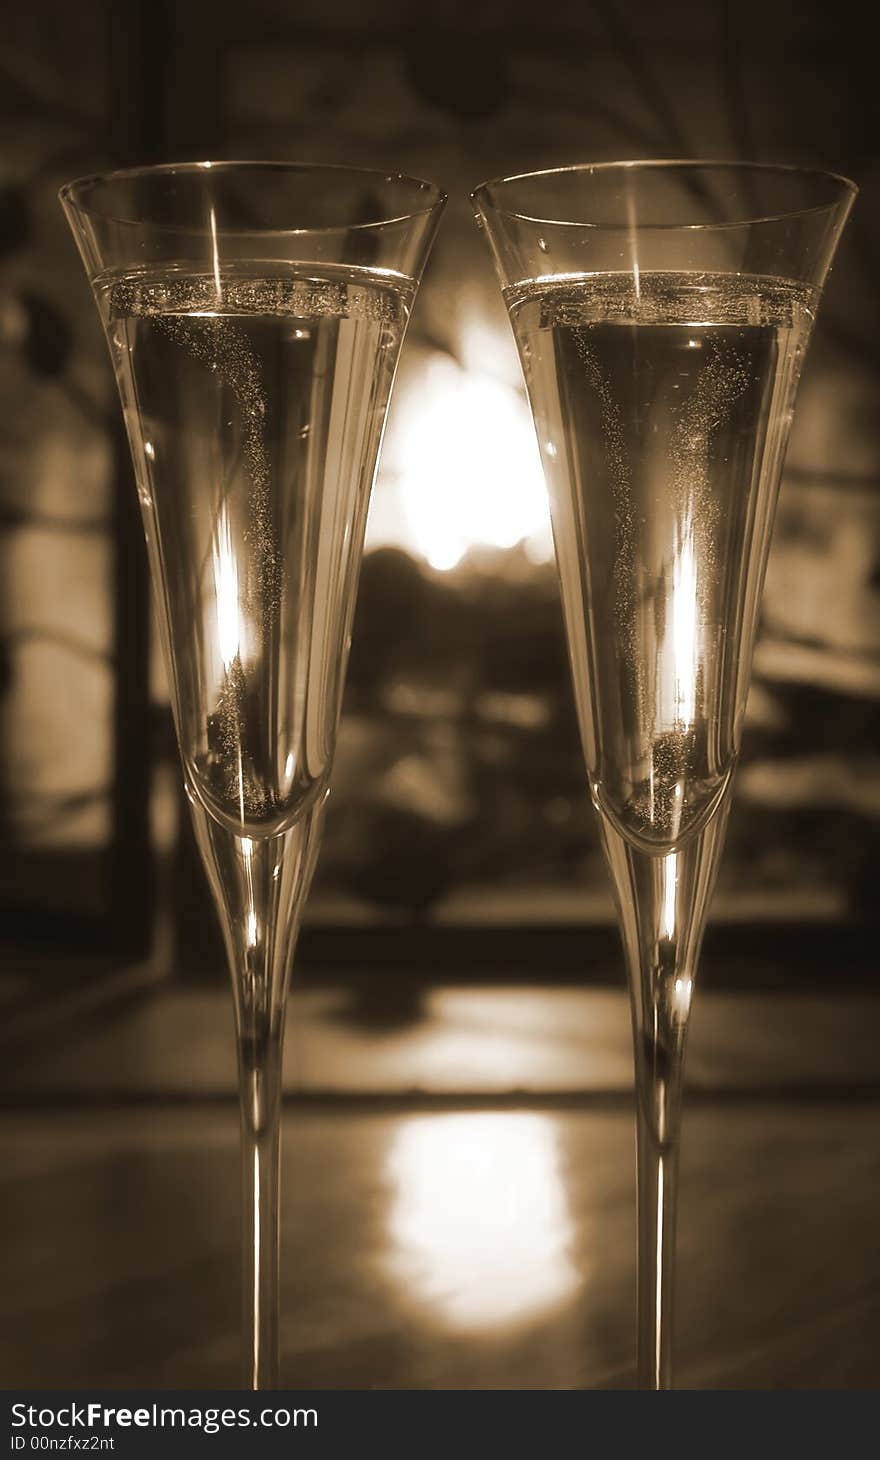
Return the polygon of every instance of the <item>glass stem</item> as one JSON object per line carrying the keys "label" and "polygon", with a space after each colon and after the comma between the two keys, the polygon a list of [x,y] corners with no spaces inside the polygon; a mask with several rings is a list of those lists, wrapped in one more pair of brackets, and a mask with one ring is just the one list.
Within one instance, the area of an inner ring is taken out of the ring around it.
{"label": "glass stem", "polygon": [[673,1309],[676,1227],[677,1179],[685,1048],[694,985],[705,923],[724,840],[729,800],[725,795],[705,825],[674,849],[656,850],[637,847],[619,833],[609,818],[600,814],[603,843],[615,893],[626,958],[632,1018],[637,1109],[638,1251],[638,1387],[652,1391],[671,1389],[673,1376]]}
{"label": "glass stem", "polygon": [[245,1386],[257,1390],[279,1386],[280,1132],[284,1025],[290,974],[303,906],[309,889],[320,842],[326,796],[324,792],[295,825],[278,834],[254,838],[239,835],[209,818],[197,802],[193,807],[193,824],[220,916],[231,973],[237,1038],[243,1177],[243,1279],[244,1319],[243,1365]]}
{"label": "glass stem", "polygon": [[238,1039],[239,1086],[241,1117],[243,1286],[243,1376],[245,1388],[256,1390],[278,1388],[279,1370],[280,1157],[283,1026],[283,1009],[276,1027],[257,1033],[240,1028]]}
{"label": "glass stem", "polygon": [[638,1387],[655,1391],[672,1389],[672,1360],[678,1159],[681,1118],[681,1097],[686,1021],[661,1032],[657,1025],[645,1027],[635,1000],[633,1006],[636,1059],[638,1228]]}

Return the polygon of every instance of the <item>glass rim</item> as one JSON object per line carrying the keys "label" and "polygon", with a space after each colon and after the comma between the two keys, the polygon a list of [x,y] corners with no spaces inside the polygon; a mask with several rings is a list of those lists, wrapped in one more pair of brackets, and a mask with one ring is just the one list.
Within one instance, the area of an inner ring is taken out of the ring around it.
{"label": "glass rim", "polygon": [[[632,159],[576,163],[495,177],[478,185],[469,195],[472,204],[479,212],[484,199],[488,210],[500,216],[527,223],[611,232],[628,232],[634,227],[640,231],[652,230],[705,231],[748,227],[832,210],[847,196],[852,203],[859,191],[858,185],[846,176],[823,168],[783,163],[746,162],[723,159]],[[623,172],[641,169],[735,172],[811,177],[839,185],[841,199],[763,214],[747,214],[738,219],[694,223],[678,222],[637,223],[633,226],[625,221],[610,223],[541,216],[498,205],[488,197],[491,191],[509,185],[574,174],[590,174],[616,170]]]}
{"label": "glass rim", "polygon": [[219,233],[229,236],[272,236],[285,237],[339,234],[376,230],[428,216],[446,203],[448,195],[433,182],[401,172],[384,172],[379,169],[355,167],[344,164],[318,163],[265,159],[196,160],[143,165],[89,173],[71,180],[59,187],[58,196],[63,206],[69,206],[89,216],[120,225],[145,227],[158,232],[199,233],[200,225],[156,222],[144,217],[127,217],[113,211],[91,206],[77,196],[95,186],[164,175],[204,175],[214,172],[272,171],[308,174],[325,173],[365,179],[379,179],[384,186],[403,184],[432,195],[423,205],[364,222],[284,228],[264,227],[245,228],[220,226]]}

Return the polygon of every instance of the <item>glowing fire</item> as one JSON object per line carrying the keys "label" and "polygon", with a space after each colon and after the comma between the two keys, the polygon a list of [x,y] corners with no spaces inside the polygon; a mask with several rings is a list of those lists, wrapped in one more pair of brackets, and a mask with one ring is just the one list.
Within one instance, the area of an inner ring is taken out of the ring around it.
{"label": "glowing fire", "polygon": [[520,392],[496,378],[462,366],[437,351],[398,402],[397,417],[400,424],[389,443],[390,491],[371,519],[370,546],[392,541],[420,555],[436,570],[452,570],[473,547],[509,549],[521,543],[534,562],[545,561],[553,554],[546,491],[529,410]]}

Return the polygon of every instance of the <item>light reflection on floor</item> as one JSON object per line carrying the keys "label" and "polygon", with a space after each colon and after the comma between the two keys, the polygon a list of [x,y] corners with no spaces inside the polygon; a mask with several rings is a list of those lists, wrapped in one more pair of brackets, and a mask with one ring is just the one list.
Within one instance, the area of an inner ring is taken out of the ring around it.
{"label": "light reflection on floor", "polygon": [[[622,1109],[462,1110],[433,1114],[308,1108],[291,1102],[284,1118],[282,1312],[283,1385],[298,1389],[571,1389],[631,1386],[635,1333],[635,1202],[631,1112]],[[0,1113],[0,1374],[6,1387],[222,1389],[239,1385],[239,1171],[235,1109],[227,1102],[77,1108],[70,1104]],[[677,1283],[678,1373],[682,1388],[871,1388],[877,1384],[876,1334],[880,1326],[880,1151],[877,1100],[789,1101],[776,1098],[689,1103],[685,1119]]]}
{"label": "light reflection on floor", "polygon": [[555,1122],[542,1114],[523,1112],[514,1114],[460,1113],[414,1117],[401,1124],[387,1155],[387,1173],[393,1192],[388,1224],[391,1247],[386,1262],[408,1295],[426,1304],[449,1326],[473,1330],[506,1326],[551,1310],[577,1289],[583,1279],[569,1256],[576,1237],[561,1172]]}

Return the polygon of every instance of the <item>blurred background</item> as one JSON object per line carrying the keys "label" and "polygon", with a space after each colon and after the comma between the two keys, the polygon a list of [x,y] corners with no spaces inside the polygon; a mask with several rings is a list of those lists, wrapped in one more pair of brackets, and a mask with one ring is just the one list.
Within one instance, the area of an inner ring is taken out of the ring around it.
{"label": "blurred background", "polygon": [[289,1042],[285,1313],[290,1383],[334,1387],[573,1387],[631,1383],[634,1235],[629,1037],[621,958],[575,729],[543,483],[512,339],[466,193],[502,172],[621,157],[720,157],[808,164],[847,173],[862,189],[827,289],[802,387],[782,489],[740,772],[694,1020],[682,1179],[681,1381],[709,1387],[870,1387],[880,1300],[880,1057],[875,1051],[878,852],[880,848],[880,309],[875,261],[880,188],[873,54],[857,43],[848,5],[561,2],[543,14],[519,0],[474,5],[438,0],[423,17],[390,0],[327,0],[308,17],[285,0],[256,0],[236,15],[204,3],[39,0],[6,17],[0,75],[0,1003],[3,1256],[9,1266],[0,1360],[8,1384],[236,1383],[237,1200],[232,1029],[221,947],[184,804],[126,445],[96,313],[55,196],[60,182],[97,168],[194,157],[294,159],[405,170],[438,182],[451,198],[404,349],[372,508],[328,825],[294,976]]}

